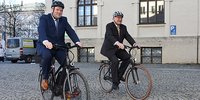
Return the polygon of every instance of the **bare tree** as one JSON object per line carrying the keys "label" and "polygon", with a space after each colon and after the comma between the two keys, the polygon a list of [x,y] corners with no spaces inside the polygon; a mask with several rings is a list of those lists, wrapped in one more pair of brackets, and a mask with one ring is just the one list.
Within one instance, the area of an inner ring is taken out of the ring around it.
{"label": "bare tree", "polygon": [[[1,10],[2,7],[0,5],[0,13],[1,15],[0,20],[2,20],[1,16],[2,17],[4,17],[4,21],[6,21],[6,33],[7,31],[9,35],[13,37],[17,36],[28,37],[36,37],[38,36],[37,31],[37,29],[39,21],[39,17],[43,14],[44,14],[45,4],[41,3],[37,3],[35,7],[34,6],[31,8],[24,8],[24,6],[22,5],[8,5],[5,7],[7,8],[2,11]],[[0,25],[0,32],[2,29],[3,25]]]}
{"label": "bare tree", "polygon": [[33,26],[36,28],[36,32],[35,30],[33,34],[31,34],[35,37],[36,36],[37,38],[39,34],[38,33],[37,28],[39,25],[39,18],[44,14],[45,4],[44,3],[41,3],[37,4],[36,8],[38,8],[34,10],[33,13],[33,18],[31,22],[33,22]]}
{"label": "bare tree", "polygon": [[19,20],[20,13],[22,10],[20,5],[15,5],[11,6],[10,4],[10,11],[8,11],[6,12],[9,17],[9,19],[7,21],[9,28],[9,32],[14,34],[11,35],[14,37],[16,36],[16,26],[18,26],[20,24],[18,20]]}

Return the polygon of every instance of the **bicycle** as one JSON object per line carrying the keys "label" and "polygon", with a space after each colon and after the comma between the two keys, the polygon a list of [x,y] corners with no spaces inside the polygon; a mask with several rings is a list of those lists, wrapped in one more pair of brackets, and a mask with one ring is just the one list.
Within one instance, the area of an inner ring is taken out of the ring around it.
{"label": "bicycle", "polygon": [[[40,70],[38,80],[39,80],[39,84],[42,97],[45,100],[52,100],[55,98],[53,97],[58,97],[62,100],[90,100],[89,86],[87,81],[83,74],[79,71],[79,68],[76,68],[72,62],[74,59],[74,54],[69,50],[75,47],[77,47],[76,45],[72,46],[71,47],[70,43],[66,43],[63,47],[63,45],[54,44],[53,47],[53,49],[62,49],[66,50],[66,62],[67,62],[65,66],[60,66],[56,71],[55,62],[56,61],[52,61],[52,65],[50,70],[49,72],[48,87],[49,85],[48,90],[43,90],[41,86],[42,76],[42,67],[40,66],[41,69]],[[69,58],[69,51],[72,55],[72,59]],[[61,80],[61,85],[58,84],[59,80]],[[61,71],[62,68],[65,71]],[[64,77],[62,78],[61,76],[63,75]],[[58,98],[54,99],[57,100],[58,100]]]}
{"label": "bicycle", "polygon": [[[132,99],[136,100],[140,99],[143,100],[147,98],[150,94],[152,87],[152,81],[151,76],[147,69],[143,66],[141,64],[137,64],[136,61],[136,60],[133,56],[132,51],[133,53],[133,49],[140,49],[137,47],[132,47],[125,45],[125,49],[129,49],[128,52],[131,56],[130,61],[131,61],[124,75],[125,75],[125,87],[128,94]],[[99,80],[101,87],[104,92],[109,93],[112,91],[112,87],[113,83],[112,82],[111,67],[111,63],[108,59],[107,61],[103,61],[101,65],[100,66],[99,70],[100,70],[99,76]],[[136,53],[135,54],[136,56]],[[121,60],[120,61],[121,63]]]}

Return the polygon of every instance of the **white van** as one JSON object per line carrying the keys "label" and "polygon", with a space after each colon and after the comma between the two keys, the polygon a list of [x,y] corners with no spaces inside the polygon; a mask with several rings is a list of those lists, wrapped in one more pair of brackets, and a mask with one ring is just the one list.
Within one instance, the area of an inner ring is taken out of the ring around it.
{"label": "white van", "polygon": [[36,49],[37,39],[30,38],[14,37],[12,38],[8,38],[6,44],[7,47],[6,52],[6,60],[10,60],[12,63],[16,63],[19,60],[25,60],[26,63],[31,63],[33,58],[34,57],[36,53]]}

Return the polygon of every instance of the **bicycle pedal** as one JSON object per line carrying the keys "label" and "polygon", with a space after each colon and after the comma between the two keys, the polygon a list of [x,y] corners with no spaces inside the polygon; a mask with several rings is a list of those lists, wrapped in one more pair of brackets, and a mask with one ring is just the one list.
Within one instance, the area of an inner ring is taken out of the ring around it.
{"label": "bicycle pedal", "polygon": [[79,88],[75,88],[72,94],[75,96],[78,96],[81,92]]}
{"label": "bicycle pedal", "polygon": [[75,97],[79,96],[80,92],[76,91],[72,93],[73,97]]}

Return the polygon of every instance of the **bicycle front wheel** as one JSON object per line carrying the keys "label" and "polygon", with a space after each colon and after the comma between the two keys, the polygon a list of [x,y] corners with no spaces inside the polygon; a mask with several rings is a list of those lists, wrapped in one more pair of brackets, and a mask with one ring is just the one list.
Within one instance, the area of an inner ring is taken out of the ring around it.
{"label": "bicycle front wheel", "polygon": [[77,70],[72,70],[74,71],[71,71],[69,75],[69,80],[67,76],[65,79],[63,89],[64,100],[90,100],[90,97],[89,86],[86,79],[82,73]]}
{"label": "bicycle front wheel", "polygon": [[126,89],[128,93],[131,97],[132,99],[136,100],[138,99],[143,100],[147,98],[150,94],[152,87],[152,81],[151,76],[147,69],[143,66],[139,65],[135,66],[133,67],[135,68],[131,68],[127,71],[126,78]]}
{"label": "bicycle front wheel", "polygon": [[111,92],[112,90],[112,84],[113,86],[112,80],[111,69],[109,64],[103,64],[103,66],[102,64],[100,68],[99,79],[100,85],[103,91],[107,93]]}

